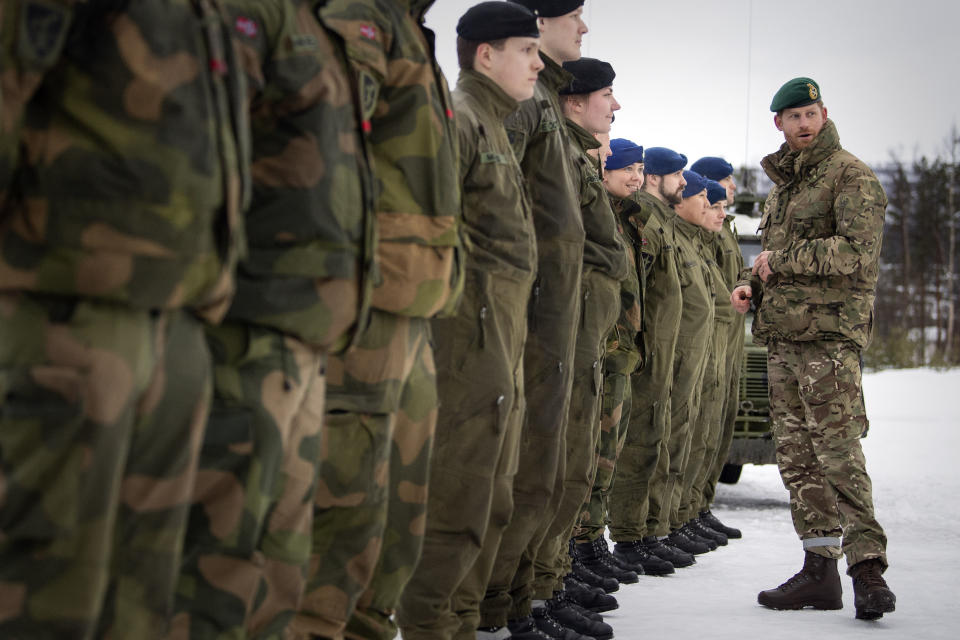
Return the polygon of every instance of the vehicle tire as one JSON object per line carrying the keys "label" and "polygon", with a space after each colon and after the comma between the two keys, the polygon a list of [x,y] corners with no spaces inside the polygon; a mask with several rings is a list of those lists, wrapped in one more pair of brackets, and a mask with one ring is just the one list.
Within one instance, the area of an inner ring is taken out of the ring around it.
{"label": "vehicle tire", "polygon": [[725,464],[721,472],[719,479],[720,482],[728,484],[736,484],[740,477],[742,470],[742,465],[736,464]]}

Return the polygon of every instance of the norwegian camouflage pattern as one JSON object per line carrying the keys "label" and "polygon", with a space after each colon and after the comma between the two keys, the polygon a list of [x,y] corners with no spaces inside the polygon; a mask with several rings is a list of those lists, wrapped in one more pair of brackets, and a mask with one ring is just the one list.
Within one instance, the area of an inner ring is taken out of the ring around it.
{"label": "norwegian camouflage pattern", "polygon": [[846,339],[863,349],[868,346],[872,334],[874,302],[885,210],[887,199],[881,184],[869,167],[841,147],[834,122],[827,120],[817,137],[806,149],[792,153],[785,143],[779,151],[764,158],[761,165],[775,185],[768,196],[760,226],[763,249],[773,252],[768,261],[773,275],[763,284],[757,277],[749,278],[756,293],[763,294],[753,326],[754,338],[762,344],[774,339],[801,341]]}
{"label": "norwegian camouflage pattern", "polygon": [[644,368],[631,376],[631,404],[630,425],[616,465],[608,502],[610,536],[615,541],[639,540],[646,535],[650,501],[650,481],[657,467],[669,428],[674,359],[682,308],[681,284],[676,257],[675,214],[668,206],[649,193],[640,192],[624,200],[620,215],[626,237],[630,239],[637,257],[638,274],[642,274],[644,338],[646,357]]}
{"label": "norwegian camouflage pattern", "polygon": [[109,300],[140,309],[191,307],[215,320],[223,315],[232,293],[233,269],[243,247],[241,211],[248,185],[247,117],[242,102],[246,89],[226,19],[215,0],[155,0],[150,2],[76,3],[70,0],[29,0],[5,4],[0,31],[0,84],[4,98],[0,128],[0,288]]}
{"label": "norwegian camouflage pattern", "polygon": [[452,636],[460,626],[476,630],[479,610],[503,531],[513,511],[513,477],[516,473],[525,407],[523,384],[523,349],[527,332],[527,310],[536,267],[536,242],[531,209],[522,174],[502,122],[519,105],[492,80],[475,71],[461,70],[453,97],[457,115],[463,195],[462,223],[470,242],[465,243],[466,274],[463,297],[455,316],[431,321],[438,372],[438,391],[444,402],[440,408],[432,463],[425,538],[420,564],[405,589],[397,617],[405,638]]}
{"label": "norwegian camouflage pattern", "polygon": [[434,57],[434,34],[424,26],[424,15],[434,0],[329,0],[320,10],[324,23],[343,38],[354,79],[359,89],[362,121],[375,166],[376,186],[377,269],[371,303],[377,309],[411,317],[429,318],[439,313],[448,313],[455,307],[464,272],[459,237],[460,190],[457,181],[458,150],[452,105],[446,82]]}
{"label": "norwegian camouflage pattern", "polygon": [[[739,409],[739,387],[745,337],[744,316],[735,312],[729,328],[725,358],[722,366],[727,375],[727,389],[721,419],[721,430],[718,443],[718,448],[703,488],[703,497],[699,508],[700,512],[708,511],[716,492],[716,487],[731,447],[736,420]],[[734,216],[728,215],[720,232],[719,239],[721,247],[719,264],[723,272],[723,279],[728,289],[732,290],[736,285],[745,263],[739,247],[736,230],[733,224]]]}
{"label": "norwegian camouflage pattern", "polygon": [[534,573],[533,560],[559,505],[563,466],[563,449],[572,382],[575,339],[581,315],[580,298],[585,233],[575,186],[580,180],[570,162],[569,137],[560,109],[558,90],[573,78],[560,65],[541,52],[545,67],[540,71],[533,99],[522,102],[518,111],[506,119],[505,126],[522,168],[532,203],[537,246],[538,268],[528,312],[528,336],[524,354],[524,367],[527,413],[521,445],[519,470],[514,480],[514,516],[505,531],[481,609],[482,626],[505,626],[508,620],[529,615]]}
{"label": "norwegian camouflage pattern", "polygon": [[306,0],[227,0],[251,93],[253,199],[245,217],[250,252],[238,267],[236,296],[228,313],[229,319],[270,327],[315,346],[338,349],[350,338],[350,327],[362,323],[363,310],[369,298],[367,270],[372,263],[373,187],[359,126],[358,99],[346,71],[343,46],[338,36],[329,34],[313,14],[313,2]]}
{"label": "norwegian camouflage pattern", "polygon": [[296,611],[303,592],[309,558],[314,486],[320,459],[320,434],[324,405],[324,351],[276,330],[228,321],[221,326],[207,328],[207,340],[214,361],[214,399],[204,437],[188,530],[185,538],[184,565],[178,587],[177,614],[169,640],[211,640],[223,637],[279,639]]}
{"label": "norwegian camouflage pattern", "polygon": [[593,488],[582,509],[575,535],[580,542],[593,540],[603,535],[607,521],[609,492],[617,460],[627,434],[631,409],[631,376],[643,362],[643,314],[641,284],[642,271],[636,261],[635,250],[619,217],[624,207],[624,200],[610,196],[611,206],[617,217],[617,229],[628,258],[627,277],[621,281],[620,297],[621,301],[620,317],[608,338],[604,360],[604,380],[600,427],[601,431],[597,446],[597,468]]}
{"label": "norwegian camouflage pattern", "polygon": [[[778,464],[783,482],[788,491],[795,530],[807,549],[826,557],[839,558],[842,552],[850,566],[869,558],[878,558],[886,566],[886,537],[875,517],[872,499],[872,487],[859,439],[868,427],[861,387],[860,351],[848,341],[773,341],[768,346],[768,368],[772,423]],[[842,545],[815,543],[814,539],[842,539]]]}
{"label": "norwegian camouflage pattern", "polygon": [[210,366],[201,323],[190,313],[174,310],[153,313],[98,301],[25,293],[0,293],[0,637],[152,640],[164,636],[171,613],[190,498],[210,396]]}

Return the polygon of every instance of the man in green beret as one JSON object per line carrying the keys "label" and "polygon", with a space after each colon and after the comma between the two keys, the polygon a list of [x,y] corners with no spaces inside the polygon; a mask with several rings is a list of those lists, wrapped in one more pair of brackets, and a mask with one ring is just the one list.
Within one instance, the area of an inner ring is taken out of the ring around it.
{"label": "man in green beret", "polygon": [[774,185],[766,202],[760,226],[763,250],[730,296],[737,311],[745,313],[752,297],[759,303],[753,329],[755,342],[767,345],[772,420],[780,472],[790,493],[793,522],[806,554],[802,570],[778,588],[759,593],[759,604],[776,609],[842,609],[837,560],[844,554],[853,583],[856,618],[874,620],[895,609],[895,597],[881,576],[887,566],[886,537],[874,515],[871,485],[859,440],[869,427],[862,396],[860,355],[870,342],[882,234],[887,197],[871,169],[840,146],[836,125],[828,119],[818,84],[810,78],[794,78],[781,87],[771,103],[776,128],[784,133],[785,144],[761,163]]}

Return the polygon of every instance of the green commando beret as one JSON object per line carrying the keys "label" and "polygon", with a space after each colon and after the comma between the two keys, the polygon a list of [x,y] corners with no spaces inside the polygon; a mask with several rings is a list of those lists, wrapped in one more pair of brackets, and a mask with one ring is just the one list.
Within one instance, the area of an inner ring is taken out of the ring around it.
{"label": "green commando beret", "polygon": [[800,107],[812,104],[822,99],[819,86],[813,79],[805,77],[798,77],[788,81],[777,91],[769,107],[772,112],[778,112],[789,108]]}

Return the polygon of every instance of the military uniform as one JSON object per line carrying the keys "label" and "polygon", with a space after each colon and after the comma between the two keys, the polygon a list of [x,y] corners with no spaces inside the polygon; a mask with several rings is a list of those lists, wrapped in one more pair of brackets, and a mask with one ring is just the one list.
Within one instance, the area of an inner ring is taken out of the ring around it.
{"label": "military uniform", "polygon": [[606,527],[609,493],[617,461],[628,431],[632,402],[631,383],[632,375],[643,362],[643,348],[642,267],[637,263],[634,245],[627,235],[627,228],[619,218],[627,200],[610,196],[611,206],[617,218],[618,234],[628,256],[627,276],[621,282],[620,298],[621,304],[619,317],[607,340],[604,361],[604,377],[600,424],[601,431],[596,450],[597,460],[595,479],[589,495],[582,508],[575,536],[578,542],[590,542],[603,536]]}
{"label": "military uniform", "polygon": [[250,252],[238,268],[238,289],[223,326],[208,329],[207,338],[214,361],[214,401],[203,447],[193,509],[185,543],[186,561],[180,585],[177,626],[186,638],[216,638],[229,634],[279,638],[300,604],[309,561],[314,488],[320,460],[326,353],[347,343],[361,314],[364,259],[372,248],[364,245],[372,214],[372,184],[364,155],[353,91],[335,38],[331,38],[309,11],[309,3],[292,0],[229,0],[228,5],[247,70],[251,94],[253,201],[246,215]]}
{"label": "military uniform", "polygon": [[[701,513],[708,511],[716,493],[716,487],[729,453],[739,407],[739,389],[745,337],[744,326],[744,317],[734,312],[729,329],[726,352],[722,366],[727,375],[727,389],[721,416],[721,429],[716,452],[704,486],[700,509]],[[732,223],[734,216],[727,215],[719,235],[721,257],[719,262],[726,287],[731,290],[735,287],[744,265],[743,257],[740,250],[735,229]]]}
{"label": "military uniform", "polygon": [[563,478],[563,448],[572,381],[574,346],[580,318],[580,289],[585,234],[574,185],[578,180],[570,161],[568,136],[559,105],[558,88],[568,84],[572,76],[553,60],[540,53],[546,67],[540,72],[533,99],[522,102],[519,111],[507,119],[505,125],[526,177],[532,203],[537,245],[538,269],[529,308],[528,337],[524,353],[524,382],[528,412],[522,435],[518,473],[513,481],[514,515],[504,534],[481,610],[482,627],[504,627],[508,620],[529,617],[533,578],[533,559],[558,506],[557,488]]}
{"label": "military uniform", "polygon": [[644,272],[644,323],[648,356],[645,368],[631,377],[632,403],[629,429],[615,471],[609,500],[610,532],[611,539],[618,542],[638,540],[654,533],[647,525],[651,498],[650,481],[661,457],[669,431],[671,392],[673,385],[673,366],[682,306],[682,291],[676,256],[675,221],[676,215],[669,206],[649,193],[641,192],[626,201],[621,217]]}
{"label": "military uniform", "polygon": [[311,569],[306,594],[293,626],[297,633],[335,637],[342,632],[351,638],[393,638],[397,631],[391,618],[402,590],[416,565],[423,539],[430,455],[437,412],[436,376],[428,319],[455,306],[463,276],[458,225],[460,204],[456,130],[447,85],[433,55],[433,33],[424,27],[424,15],[433,0],[332,0],[319,9],[323,23],[345,42],[349,69],[360,94],[362,125],[373,160],[376,188],[376,264],[369,322],[348,353],[328,358],[326,413],[321,449],[321,470],[316,492]]}
{"label": "military uniform", "polygon": [[550,599],[556,591],[563,590],[562,579],[570,569],[568,546],[582,506],[592,488],[595,474],[596,446],[600,433],[600,413],[606,340],[615,325],[620,310],[620,284],[627,276],[627,254],[620,240],[615,219],[600,174],[599,162],[586,152],[601,146],[595,136],[572,121],[566,120],[576,154],[573,160],[579,174],[580,205],[586,234],[581,292],[581,312],[575,351],[574,377],[565,442],[565,469],[561,502],[535,562],[534,599]]}
{"label": "military uniform", "polygon": [[772,274],[765,283],[756,278],[739,282],[752,285],[760,306],[753,324],[754,341],[767,346],[773,428],[782,478],[790,494],[794,526],[806,550],[833,559],[845,554],[849,566],[874,557],[886,567],[886,538],[874,515],[870,482],[859,440],[868,425],[861,393],[859,354],[870,342],[886,196],[877,178],[865,164],[841,148],[835,124],[827,119],[816,139],[804,150],[791,151],[786,144],[761,162],[774,185],[766,201],[760,227],[763,249],[773,252],[768,258]]}
{"label": "military uniform", "polygon": [[463,70],[453,95],[459,136],[466,266],[464,293],[455,316],[432,321],[441,403],[431,470],[425,540],[420,564],[404,591],[398,618],[404,638],[452,638],[463,624],[475,636],[476,618],[503,531],[513,512],[512,486],[517,467],[524,406],[522,353],[527,331],[527,308],[536,268],[536,248],[532,216],[521,171],[503,125],[503,119],[519,106],[495,82],[475,71]]}
{"label": "military uniform", "polygon": [[683,476],[683,489],[679,515],[679,522],[687,522],[697,517],[702,510],[703,496],[719,448],[721,435],[721,420],[728,389],[727,382],[726,360],[730,327],[735,315],[730,296],[731,291],[724,279],[724,275],[719,262],[722,250],[718,233],[702,229],[702,256],[710,272],[714,305],[714,321],[699,393],[698,412],[692,419],[691,445],[687,469]]}
{"label": "military uniform", "polygon": [[5,3],[0,21],[0,66],[3,70],[3,112],[0,121],[0,310],[0,610],[0,636],[7,638],[158,638],[167,630],[181,558],[181,545],[210,396],[210,365],[201,318],[218,321],[231,300],[234,267],[242,248],[242,206],[248,183],[244,83],[226,19],[217,2],[174,1],[109,4],[36,1]]}

